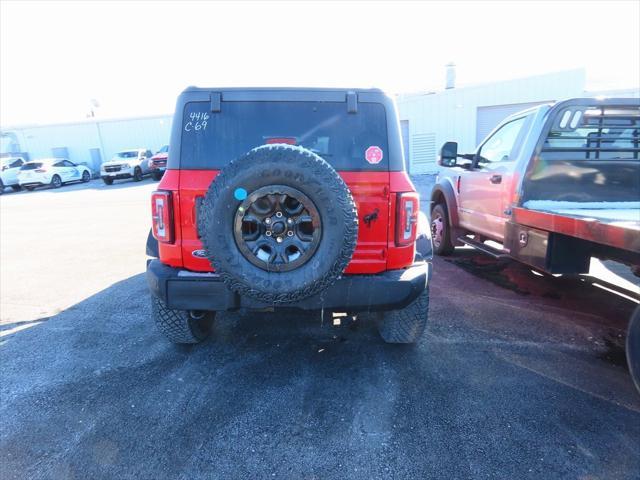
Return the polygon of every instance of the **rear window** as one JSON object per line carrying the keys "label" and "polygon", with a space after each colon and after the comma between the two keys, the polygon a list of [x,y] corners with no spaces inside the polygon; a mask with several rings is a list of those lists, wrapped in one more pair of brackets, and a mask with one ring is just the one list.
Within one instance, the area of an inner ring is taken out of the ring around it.
{"label": "rear window", "polygon": [[43,163],[26,163],[19,169],[22,170],[34,170],[42,167]]}
{"label": "rear window", "polygon": [[[365,170],[388,171],[388,150],[385,108],[382,104],[370,103],[358,103],[358,113],[348,113],[346,103],[330,102],[223,102],[221,112],[212,113],[208,102],[191,102],[186,105],[183,117],[180,169],[218,169],[255,147],[270,143],[288,143],[302,146],[318,154],[339,170]],[[370,150],[373,154],[366,160],[366,151],[371,147],[377,147]]]}

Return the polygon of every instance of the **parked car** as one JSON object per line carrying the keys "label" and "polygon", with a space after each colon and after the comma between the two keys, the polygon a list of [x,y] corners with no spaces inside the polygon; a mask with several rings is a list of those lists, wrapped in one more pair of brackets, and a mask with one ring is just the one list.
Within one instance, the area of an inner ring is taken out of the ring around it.
{"label": "parked car", "polygon": [[[446,142],[441,150],[439,164],[443,167],[432,193],[432,233],[435,253],[442,255],[452,255],[455,245],[466,244],[495,257],[509,257],[551,274],[581,274],[589,272],[591,258],[612,259],[631,266],[634,272],[640,272],[640,99],[572,99],[552,105],[543,105],[513,115],[503,121],[473,153],[459,154],[456,142]],[[640,389],[640,314],[636,313],[634,322],[630,322],[627,351],[631,371]]]}
{"label": "parked car", "polygon": [[151,171],[152,178],[158,182],[162,177],[166,168],[168,156],[169,146],[165,145],[157,152],[153,155],[149,161],[149,168]]}
{"label": "parked car", "polygon": [[0,193],[1,195],[6,187],[10,187],[15,191],[19,191],[21,188],[18,181],[18,173],[22,165],[27,161],[22,157],[7,157],[0,159]]}
{"label": "parked car", "polygon": [[150,174],[149,160],[152,156],[151,150],[139,148],[135,149],[126,150],[116,153],[111,160],[102,164],[100,172],[100,175],[105,184],[110,185],[117,179],[127,179],[131,178],[135,181],[141,181],[146,176]]}
{"label": "parked car", "polygon": [[18,177],[19,185],[31,191],[40,186],[48,185],[54,188],[58,188],[67,183],[76,182],[89,182],[91,178],[91,172],[89,168],[83,165],[79,165],[72,162],[67,159],[59,158],[47,158],[28,162],[23,165],[18,173]]}
{"label": "parked car", "polygon": [[397,113],[392,99],[379,90],[301,89],[186,89],[178,99],[171,139],[171,156],[158,190],[151,195],[153,235],[147,240],[148,252],[159,257],[148,262],[147,277],[152,297],[152,315],[160,331],[174,343],[196,343],[208,336],[214,315],[217,311],[293,309],[322,312],[336,319],[356,314],[376,322],[384,342],[411,343],[420,339],[428,319],[430,257],[416,256],[419,197],[405,170]]}

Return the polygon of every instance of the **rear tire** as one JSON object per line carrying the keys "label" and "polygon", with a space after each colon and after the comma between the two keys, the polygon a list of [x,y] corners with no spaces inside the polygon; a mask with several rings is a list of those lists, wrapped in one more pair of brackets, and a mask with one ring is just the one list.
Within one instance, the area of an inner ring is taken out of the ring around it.
{"label": "rear tire", "polygon": [[191,312],[180,310],[170,309],[162,301],[155,297],[152,297],[152,315],[157,327],[164,336],[172,342],[178,344],[195,344],[201,342],[209,336],[215,312],[202,312],[202,318],[196,318]]}
{"label": "rear tire", "polygon": [[102,179],[105,184],[108,185],[112,185],[114,180],[112,178],[108,177],[103,177]]}
{"label": "rear tire", "polygon": [[447,212],[446,205],[439,203],[433,207],[431,214],[431,229],[434,252],[438,255],[445,256],[452,254],[454,252],[455,248],[451,239],[451,228]]}
{"label": "rear tire", "polygon": [[387,343],[405,344],[414,343],[419,340],[424,331],[428,320],[429,292],[427,287],[415,300],[415,301],[403,309],[386,312],[379,312],[377,315],[378,331],[383,340]]}
{"label": "rear tire", "polygon": [[143,179],[143,174],[141,169],[139,168],[141,167],[137,167],[134,169],[133,180],[133,181],[138,182],[142,181]]}
{"label": "rear tire", "polygon": [[163,172],[153,172],[152,175],[153,180],[158,181],[160,181],[161,180],[163,176]]}
{"label": "rear tire", "polygon": [[632,378],[638,391],[640,392],[640,306],[635,308],[635,310],[631,317],[629,324],[626,343],[626,353],[629,370]]}
{"label": "rear tire", "polygon": [[17,192],[22,190],[22,187],[19,185],[13,185],[10,187],[14,190],[13,191]]}

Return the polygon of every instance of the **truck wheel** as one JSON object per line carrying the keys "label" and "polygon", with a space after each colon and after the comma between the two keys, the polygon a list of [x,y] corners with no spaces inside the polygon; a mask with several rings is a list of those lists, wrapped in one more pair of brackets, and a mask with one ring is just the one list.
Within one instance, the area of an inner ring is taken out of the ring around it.
{"label": "truck wheel", "polygon": [[640,393],[640,306],[635,308],[635,310],[631,317],[629,324],[626,343],[626,355],[630,373],[637,389]]}
{"label": "truck wheel", "polygon": [[160,300],[156,297],[152,297],[152,316],[160,332],[173,343],[182,344],[193,344],[198,343],[208,337],[215,314],[214,312],[201,312],[197,313],[180,310],[170,309]]}
{"label": "truck wheel", "polygon": [[426,288],[417,298],[414,302],[402,309],[388,312],[379,312],[377,315],[377,323],[379,334],[386,343],[397,343],[402,344],[415,343],[422,335],[425,329],[428,318],[429,292]]}
{"label": "truck wheel", "polygon": [[161,180],[163,176],[163,172],[153,172],[152,175],[153,180],[157,181]]}
{"label": "truck wheel", "polygon": [[114,180],[112,179],[114,178],[106,177],[102,177],[103,182],[107,185],[112,185]]}
{"label": "truck wheel", "polygon": [[269,304],[282,304],[291,303],[318,293],[330,286],[339,278],[350,261],[356,245],[358,226],[358,218],[355,203],[347,186],[331,165],[318,155],[302,147],[280,144],[257,147],[228,164],[211,184],[198,211],[198,229],[209,261],[230,289]]}
{"label": "truck wheel", "polygon": [[143,179],[143,174],[141,169],[139,168],[141,167],[137,167],[134,169],[133,180],[133,181],[138,182],[142,181]]}
{"label": "truck wheel", "polygon": [[440,203],[434,206],[431,213],[431,228],[434,251],[437,255],[444,256],[452,254],[454,251],[454,246],[451,239],[451,230],[445,204],[444,205]]}

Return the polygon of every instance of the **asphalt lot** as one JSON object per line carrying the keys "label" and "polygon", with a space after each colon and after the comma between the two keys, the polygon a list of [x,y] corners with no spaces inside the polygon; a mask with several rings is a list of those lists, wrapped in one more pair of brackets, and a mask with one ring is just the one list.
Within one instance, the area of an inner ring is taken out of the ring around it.
{"label": "asphalt lot", "polygon": [[211,340],[191,348],[170,345],[153,327],[144,275],[144,244],[149,227],[148,196],[157,183],[147,180],[138,185],[130,182],[105,187],[102,182],[0,196],[0,478],[185,478],[526,478],[635,479],[640,478],[640,399],[625,368],[623,344],[626,321],[636,303],[615,294],[614,279],[543,277],[516,263],[493,261],[466,249],[453,258],[435,260],[431,291],[430,324],[422,341],[413,348],[382,344],[372,324],[361,322],[336,327],[321,323],[316,315],[247,314],[218,316]]}

